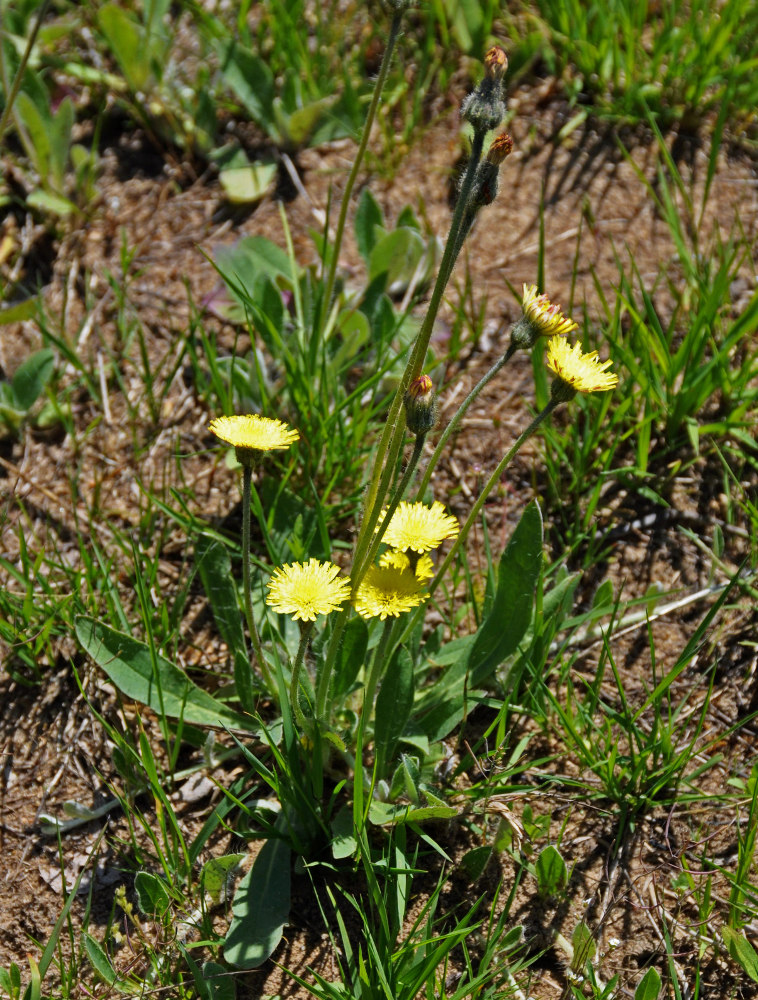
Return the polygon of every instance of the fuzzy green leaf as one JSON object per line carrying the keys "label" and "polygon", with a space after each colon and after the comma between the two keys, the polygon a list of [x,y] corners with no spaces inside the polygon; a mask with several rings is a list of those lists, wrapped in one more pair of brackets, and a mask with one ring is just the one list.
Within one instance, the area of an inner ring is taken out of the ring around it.
{"label": "fuzzy green leaf", "polygon": [[649,967],[637,987],[634,994],[634,1000],[657,1000],[660,992],[661,984],[661,979],[659,974],[655,968]]}
{"label": "fuzzy green leaf", "polygon": [[182,670],[156,653],[154,663],[148,645],[87,616],[78,616],[75,625],[77,638],[82,647],[104,671],[120,691],[128,697],[147,705],[158,714],[181,719],[187,723],[199,725],[227,726],[250,731],[250,718],[233,711],[193,683]]}
{"label": "fuzzy green leaf", "polygon": [[281,939],[290,911],[290,847],[279,838],[266,841],[249,872],[242,880],[235,894],[232,909],[233,916],[224,946],[224,958],[237,968],[256,969],[269,958]]}
{"label": "fuzzy green leaf", "polygon": [[[392,759],[399,739],[409,718],[413,704],[414,692],[414,682],[413,665],[410,655],[403,647],[399,647],[385,673],[376,701],[375,740],[376,752],[376,767],[378,776],[383,777]],[[371,705],[364,706],[364,711],[370,711]]]}
{"label": "fuzzy green leaf", "polygon": [[758,954],[745,935],[725,925],[722,929],[722,935],[732,958],[754,982],[758,982]]}

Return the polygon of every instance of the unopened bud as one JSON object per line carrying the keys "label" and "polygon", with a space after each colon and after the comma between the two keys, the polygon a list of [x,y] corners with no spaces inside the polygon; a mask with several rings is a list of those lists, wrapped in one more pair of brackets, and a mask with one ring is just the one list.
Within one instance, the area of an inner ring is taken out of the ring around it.
{"label": "unopened bud", "polygon": [[424,374],[419,376],[411,382],[405,395],[404,400],[407,427],[415,435],[425,435],[435,426],[437,418],[437,404],[432,380],[429,375]]}
{"label": "unopened bud", "polygon": [[501,46],[497,45],[489,49],[484,58],[484,63],[488,76],[493,79],[498,80],[502,79],[506,72],[508,67],[508,59],[506,54]]}
{"label": "unopened bud", "polygon": [[487,161],[492,164],[499,166],[513,150],[513,140],[509,133],[500,133],[492,142],[487,153]]}

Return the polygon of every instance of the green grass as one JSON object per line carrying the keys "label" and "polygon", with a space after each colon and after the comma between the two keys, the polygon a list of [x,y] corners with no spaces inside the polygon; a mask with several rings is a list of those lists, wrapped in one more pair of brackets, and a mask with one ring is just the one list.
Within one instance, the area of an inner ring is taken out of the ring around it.
{"label": "green grass", "polygon": [[[426,583],[433,599],[385,623],[343,611],[309,625],[267,605],[266,583],[281,564],[334,558],[354,573],[371,563],[376,521],[415,459],[396,420],[415,345],[433,323],[442,237],[407,208],[387,218],[367,186],[357,197],[353,233],[361,268],[344,273],[336,191],[325,229],[294,235],[284,207],[279,232],[243,240],[206,261],[226,283],[222,323],[191,302],[185,330],[157,339],[134,286],[149,280],[125,234],[102,301],[86,293],[75,333],[42,293],[15,279],[1,295],[38,334],[42,350],[0,385],[8,477],[22,467],[23,448],[53,434],[63,474],[23,466],[29,496],[3,496],[0,625],[7,679],[43,697],[53,666],[72,662],[94,726],[106,735],[111,757],[96,761],[114,820],[95,845],[114,854],[124,875],[105,922],[94,917],[96,883],[80,907],[75,886],[65,884],[57,926],[0,974],[0,992],[16,999],[111,993],[229,1000],[267,973],[282,937],[297,938],[304,906],[334,953],[333,968],[289,967],[289,979],[320,1000],[522,999],[543,989],[548,968],[566,996],[706,997],[716,967],[722,995],[741,999],[758,968],[749,928],[758,914],[754,866],[758,829],[758,766],[748,752],[755,712],[721,708],[750,681],[758,552],[754,426],[758,412],[758,296],[737,310],[732,299],[738,277],[755,271],[753,236],[740,218],[704,224],[725,143],[753,138],[755,17],[741,5],[670,4],[654,15],[644,3],[455,4],[437,1],[408,13],[367,164],[384,179],[401,178],[406,147],[426,141],[428,98],[482,77],[474,60],[507,29],[512,70],[524,86],[554,72],[580,123],[611,119],[648,128],[656,170],[637,174],[669,233],[672,251],[652,277],[622,244],[615,247],[618,278],[610,287],[596,281],[597,305],[569,302],[583,348],[610,358],[621,382],[613,392],[581,394],[557,408],[536,431],[531,489],[516,489],[503,542],[480,517],[443,574]],[[98,132],[118,108],[124,130],[140,129],[168,164],[180,149],[194,165],[257,169],[256,153],[223,123],[239,119],[265,137],[266,159],[360,133],[375,76],[369,41],[389,34],[384,15],[300,2],[244,4],[230,15],[188,2],[77,5],[49,4],[35,36],[38,3],[15,4],[2,25],[3,158],[24,182],[0,187],[0,211],[31,212],[57,237],[93,215]],[[295,448],[263,455],[252,477],[252,557],[241,542],[234,476],[249,457],[214,445],[204,416],[166,448],[166,416],[180,381],[199,415],[258,412],[285,420],[301,433]],[[623,558],[630,519],[677,508],[684,483],[719,503],[666,529],[682,563],[682,579],[648,580]],[[418,351],[436,381],[448,376],[481,333],[491,309],[471,276],[458,274],[446,291],[455,317],[446,351]],[[699,129],[711,147],[697,198],[670,152],[669,128]],[[42,813],[65,873],[73,831],[102,817],[80,802],[64,822]],[[608,938],[632,911],[650,916],[644,956]],[[550,381],[541,340],[532,349],[534,413],[550,405]],[[188,782],[204,777],[210,790],[189,824],[179,803]],[[87,82],[90,105],[57,102],[56,83]],[[571,252],[574,286],[587,235],[581,228]],[[638,897],[643,854],[656,901]],[[292,235],[308,236],[311,263],[303,263]],[[711,589],[698,594],[688,581],[704,574]],[[534,281],[543,281],[547,252],[542,246]],[[93,678],[109,682],[105,705]],[[250,574],[249,607],[239,582]],[[118,438],[109,410],[118,403]]]}

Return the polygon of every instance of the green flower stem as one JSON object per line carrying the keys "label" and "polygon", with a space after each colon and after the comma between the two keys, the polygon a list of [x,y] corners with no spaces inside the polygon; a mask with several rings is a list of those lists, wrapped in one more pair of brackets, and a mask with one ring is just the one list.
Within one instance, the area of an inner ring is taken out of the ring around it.
{"label": "green flower stem", "polygon": [[560,398],[551,398],[545,407],[533,420],[517,439],[513,446],[506,454],[492,474],[472,508],[458,536],[429,586],[430,595],[434,593],[447,569],[456,555],[458,550],[465,541],[471,527],[477,518],[488,496],[499,480],[503,472],[526,441],[561,402]]}
{"label": "green flower stem", "polygon": [[298,649],[292,671],[290,689],[290,702],[298,725],[302,731],[307,731],[307,722],[300,706],[299,699],[299,678],[306,651],[314,623],[311,621],[303,625]]}
{"label": "green flower stem", "polygon": [[[367,724],[372,714],[375,694],[386,660],[386,654],[390,637],[393,629],[394,619],[388,617],[384,623],[383,629],[375,650],[368,678],[364,690],[363,706],[359,723],[358,733],[356,737],[356,744],[364,745],[363,740]],[[358,762],[356,762],[356,772],[358,766]]]}
{"label": "green flower stem", "polygon": [[392,516],[403,498],[410,483],[420,458],[426,438],[426,434],[418,434],[415,439],[413,451],[403,476],[395,490],[387,509],[386,513],[374,536],[363,565],[357,568],[357,576],[360,582],[367,570],[373,563],[383,536],[391,520]]}
{"label": "green flower stem", "polygon": [[270,674],[263,653],[260,637],[253,617],[250,575],[250,547],[251,543],[250,516],[253,467],[251,463],[244,463],[243,468],[243,481],[242,510],[243,523],[242,530],[243,584],[245,615],[251,640],[259,667],[269,691],[275,691]]}
{"label": "green flower stem", "polygon": [[467,396],[445,429],[430,459],[419,487],[416,499],[421,501],[428,486],[432,473],[447,442],[453,432],[457,427],[471,404],[485,387],[511,358],[517,349],[517,345],[511,343],[505,353],[482,378]]}
{"label": "green flower stem", "polygon": [[323,314],[320,320],[320,325],[325,322],[330,310],[333,297],[340,252],[352,193],[368,143],[378,108],[396,43],[399,36],[403,10],[397,10],[392,17],[389,33],[380,68],[367,114],[359,146],[343,192],[329,267],[323,301]]}
{"label": "green flower stem", "polygon": [[[476,133],[472,145],[472,151],[460,189],[438,273],[424,319],[390,409],[384,431],[378,446],[364,509],[364,516],[359,529],[354,551],[353,565],[362,568],[364,573],[368,565],[365,555],[378,520],[397,456],[400,450],[405,425],[404,420],[398,419],[405,394],[411,381],[420,374],[443,295],[462,245],[457,238],[467,212],[469,199],[482,153],[484,133]],[[354,586],[358,586],[361,580],[353,578]]]}

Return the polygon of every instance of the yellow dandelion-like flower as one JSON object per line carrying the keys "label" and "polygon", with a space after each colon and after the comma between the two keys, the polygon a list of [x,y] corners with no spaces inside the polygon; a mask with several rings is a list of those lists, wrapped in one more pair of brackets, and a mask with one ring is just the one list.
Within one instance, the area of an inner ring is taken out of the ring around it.
{"label": "yellow dandelion-like flower", "polygon": [[563,388],[573,390],[572,395],[578,391],[587,393],[610,390],[616,386],[619,380],[616,374],[607,370],[612,364],[611,360],[601,362],[596,351],[586,354],[582,354],[581,345],[577,343],[571,346],[560,337],[553,337],[548,344],[546,362],[559,381],[559,389]]}
{"label": "yellow dandelion-like flower", "polygon": [[254,414],[250,415],[223,416],[212,420],[208,429],[220,439],[243,451],[265,451],[286,449],[300,438],[299,433],[280,420]]}
{"label": "yellow dandelion-like flower", "polygon": [[279,613],[291,615],[294,620],[314,621],[318,615],[327,614],[340,609],[343,603],[349,598],[351,589],[349,577],[336,578],[340,572],[339,567],[330,562],[322,562],[311,558],[307,563],[292,563],[277,568],[268,583],[269,593],[265,602]]}
{"label": "yellow dandelion-like flower", "polygon": [[[412,503],[401,501],[391,518],[383,539],[389,546],[403,552],[409,549],[418,553],[426,552],[439,546],[444,539],[455,537],[459,532],[459,524],[454,516],[446,514],[444,506],[437,500],[429,507],[420,502]],[[384,513],[379,523],[383,520]]]}
{"label": "yellow dandelion-like flower", "polygon": [[397,617],[426,601],[427,594],[422,590],[422,583],[410,568],[399,569],[394,566],[371,566],[367,572],[353,598],[353,604],[357,612],[364,618],[378,617],[383,620],[390,616]]}
{"label": "yellow dandelion-like flower", "polygon": [[538,293],[536,285],[528,286],[524,284],[523,289],[522,309],[524,317],[533,328],[536,336],[564,335],[577,328],[577,324],[569,317],[564,317],[558,304],[553,304],[545,293]]}
{"label": "yellow dandelion-like flower", "polygon": [[[406,552],[389,549],[382,554],[379,559],[379,566],[383,568],[389,567],[402,570],[411,568],[411,560]],[[431,579],[434,575],[434,566],[429,554],[422,554],[417,560],[413,570],[417,579],[421,582]]]}

